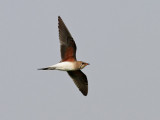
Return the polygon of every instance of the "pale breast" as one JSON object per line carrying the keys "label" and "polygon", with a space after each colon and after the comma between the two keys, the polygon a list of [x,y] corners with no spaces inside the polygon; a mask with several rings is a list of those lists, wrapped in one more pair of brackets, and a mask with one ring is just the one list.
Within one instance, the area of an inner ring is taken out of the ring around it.
{"label": "pale breast", "polygon": [[77,68],[75,63],[73,62],[61,62],[55,65],[53,66],[55,66],[57,70],[68,71],[77,70],[79,68]]}

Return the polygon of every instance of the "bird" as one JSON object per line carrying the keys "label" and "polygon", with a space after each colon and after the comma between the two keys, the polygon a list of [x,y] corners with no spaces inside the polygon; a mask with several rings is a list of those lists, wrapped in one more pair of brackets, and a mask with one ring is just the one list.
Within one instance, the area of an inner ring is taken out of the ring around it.
{"label": "bird", "polygon": [[89,63],[81,61],[77,61],[76,57],[76,53],[77,47],[75,42],[71,34],[65,24],[60,16],[58,16],[58,20],[59,38],[60,43],[61,61],[59,63],[43,68],[37,69],[40,70],[55,70],[66,71],[71,78],[84,96],[87,96],[88,92],[88,83],[87,76],[80,70],[82,69],[88,65],[89,65]]}

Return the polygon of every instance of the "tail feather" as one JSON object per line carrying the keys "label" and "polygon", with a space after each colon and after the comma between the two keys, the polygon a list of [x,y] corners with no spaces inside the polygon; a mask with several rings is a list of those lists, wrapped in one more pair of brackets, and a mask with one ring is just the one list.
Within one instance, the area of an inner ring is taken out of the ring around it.
{"label": "tail feather", "polygon": [[55,67],[47,67],[45,68],[40,68],[37,70],[55,70]]}
{"label": "tail feather", "polygon": [[48,70],[48,68],[40,68],[37,70]]}

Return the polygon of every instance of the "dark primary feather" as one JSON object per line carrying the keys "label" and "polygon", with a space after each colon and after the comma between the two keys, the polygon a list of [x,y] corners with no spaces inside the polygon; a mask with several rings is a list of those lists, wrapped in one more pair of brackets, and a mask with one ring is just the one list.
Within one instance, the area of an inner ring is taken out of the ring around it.
{"label": "dark primary feather", "polygon": [[72,37],[69,31],[65,25],[63,21],[59,15],[58,19],[58,23],[59,33],[60,44],[61,56],[62,61],[75,61],[76,59],[76,46],[75,42]]}
{"label": "dark primary feather", "polygon": [[77,71],[67,71],[67,72],[69,75],[73,80],[76,85],[85,97],[86,95],[87,97],[88,91],[88,83],[86,75],[80,70],[75,70]]}

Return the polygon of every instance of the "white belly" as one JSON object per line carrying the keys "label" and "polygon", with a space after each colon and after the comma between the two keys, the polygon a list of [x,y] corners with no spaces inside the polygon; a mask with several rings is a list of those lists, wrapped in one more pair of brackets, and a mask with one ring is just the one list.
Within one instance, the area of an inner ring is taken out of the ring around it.
{"label": "white belly", "polygon": [[50,66],[51,67],[55,67],[56,70],[69,71],[76,70],[74,66],[74,63],[72,62],[62,62],[58,63],[54,65]]}

